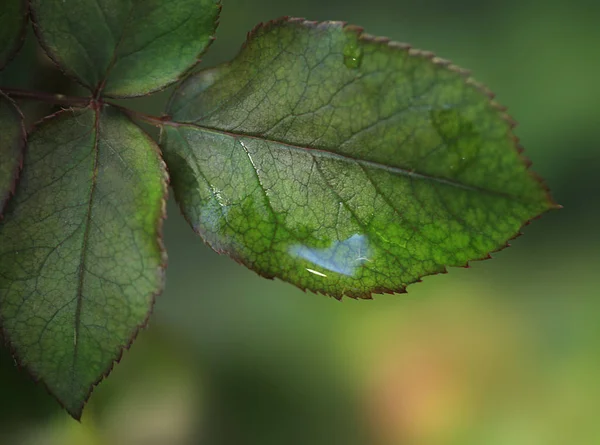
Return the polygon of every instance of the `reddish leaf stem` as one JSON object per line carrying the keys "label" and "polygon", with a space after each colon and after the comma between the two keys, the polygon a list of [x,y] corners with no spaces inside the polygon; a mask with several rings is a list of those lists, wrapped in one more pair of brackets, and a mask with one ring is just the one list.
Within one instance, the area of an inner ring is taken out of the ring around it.
{"label": "reddish leaf stem", "polygon": [[133,110],[110,102],[104,102],[120,110],[129,116],[133,119],[137,119],[145,122],[155,126],[161,126],[166,125],[177,126],[178,124],[169,120],[172,118],[169,116],[157,116],[151,115]]}
{"label": "reddish leaf stem", "polygon": [[68,96],[61,94],[49,93],[37,91],[33,91],[14,88],[0,88],[0,90],[13,99],[24,99],[35,100],[58,105],[75,106],[81,107],[82,106],[88,106],[92,100],[90,97]]}
{"label": "reddish leaf stem", "polygon": [[110,102],[99,100],[95,100],[90,97],[72,96],[68,96],[61,94],[49,93],[37,91],[33,91],[14,88],[0,88],[0,90],[13,99],[18,99],[35,100],[52,104],[73,107],[86,107],[92,105],[98,106],[103,104],[107,104],[117,108],[128,115],[132,118],[140,120],[156,126],[169,125],[173,125],[176,123],[170,122],[170,116],[163,117],[150,115],[136,111],[130,109]]}

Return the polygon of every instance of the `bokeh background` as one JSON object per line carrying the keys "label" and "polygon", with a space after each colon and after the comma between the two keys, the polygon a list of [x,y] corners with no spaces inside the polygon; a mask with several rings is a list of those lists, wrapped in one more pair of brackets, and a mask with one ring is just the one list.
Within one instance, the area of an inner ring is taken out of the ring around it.
{"label": "bokeh background", "polygon": [[[172,201],[164,233],[170,258],[166,290],[158,299],[151,322],[106,381],[96,389],[80,423],[71,420],[45,391],[16,369],[8,351],[0,349],[0,445],[272,445],[552,445],[600,443],[600,175],[600,3],[594,0],[225,0],[218,39],[204,59],[205,68],[232,58],[254,24],[288,14],[317,20],[338,19],[361,25],[371,34],[387,36],[429,50],[472,70],[475,78],[488,85],[521,125],[516,129],[537,172],[543,176],[564,208],[532,223],[510,248],[494,255],[495,260],[473,263],[471,269],[452,269],[449,274],[426,278],[403,295],[375,296],[373,301],[336,300],[304,293],[285,283],[265,280],[228,259],[214,254],[186,225]],[[24,51],[0,79],[0,85],[22,86],[63,93],[74,92],[37,49],[30,35]],[[140,110],[159,114],[167,93],[136,102]],[[26,112],[33,113],[37,105],[22,102]]]}

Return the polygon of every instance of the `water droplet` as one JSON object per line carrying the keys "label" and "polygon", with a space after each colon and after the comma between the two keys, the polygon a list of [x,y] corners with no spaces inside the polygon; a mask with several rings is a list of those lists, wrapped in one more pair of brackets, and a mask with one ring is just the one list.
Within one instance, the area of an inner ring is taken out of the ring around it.
{"label": "water droplet", "polygon": [[321,272],[314,270],[315,269],[306,268],[307,271],[315,275],[322,277],[327,277],[327,275]]}
{"label": "water droplet", "polygon": [[345,66],[352,69],[356,69],[359,68],[362,62],[363,55],[363,51],[361,47],[356,39],[354,39],[345,46],[343,53]]}
{"label": "water droplet", "polygon": [[[367,262],[371,262],[371,250],[369,247],[367,237],[364,235],[355,234],[345,240],[341,241],[333,241],[330,247],[324,248],[313,248],[303,245],[294,245],[290,247],[289,252],[293,255],[308,261],[324,269],[343,275],[350,276],[354,276],[361,265]],[[306,268],[306,270],[314,274],[322,277],[326,275],[313,269]]]}

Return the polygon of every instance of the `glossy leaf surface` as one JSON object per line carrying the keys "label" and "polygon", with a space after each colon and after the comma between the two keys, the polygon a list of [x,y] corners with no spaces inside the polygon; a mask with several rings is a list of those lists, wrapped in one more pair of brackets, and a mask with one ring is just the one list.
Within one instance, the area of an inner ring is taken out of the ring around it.
{"label": "glossy leaf surface", "polygon": [[5,206],[14,187],[19,171],[23,150],[25,143],[25,132],[22,115],[14,102],[0,91],[0,219]]}
{"label": "glossy leaf surface", "polygon": [[230,63],[193,75],[176,91],[168,111],[174,122],[164,127],[163,146],[176,196],[188,221],[212,248],[229,255],[265,277],[278,277],[302,288],[334,296],[369,297],[372,292],[399,292],[423,276],[444,271],[447,266],[460,266],[504,247],[526,222],[555,206],[542,183],[528,171],[511,131],[513,124],[486,92],[457,68],[434,56],[363,34],[360,29],[334,22],[316,23],[284,19],[257,27],[238,56]]}
{"label": "glossy leaf surface", "polygon": [[27,21],[27,5],[25,0],[2,0],[0,11],[0,70],[4,67],[16,53],[23,43]]}
{"label": "glossy leaf surface", "polygon": [[99,112],[89,109],[61,112],[45,120],[32,132],[17,193],[10,202],[0,229],[0,323],[17,360],[48,388],[72,415],[78,419],[93,387],[112,367],[146,321],[152,307],[154,296],[162,288],[165,257],[160,239],[166,185],[166,173],[155,143],[120,112],[107,108]]}
{"label": "glossy leaf surface", "polygon": [[105,95],[118,97],[137,96],[161,89],[178,80],[180,76],[197,63],[199,57],[212,41],[221,5],[215,0],[80,0],[76,1],[32,0],[32,15],[39,40],[50,56],[61,68],[94,92],[103,91]]}

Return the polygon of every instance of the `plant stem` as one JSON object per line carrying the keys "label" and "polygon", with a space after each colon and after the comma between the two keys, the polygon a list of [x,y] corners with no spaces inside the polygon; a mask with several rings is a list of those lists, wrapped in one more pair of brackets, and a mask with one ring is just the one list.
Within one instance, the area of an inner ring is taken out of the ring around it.
{"label": "plant stem", "polygon": [[178,124],[170,121],[168,116],[161,117],[150,115],[136,111],[130,109],[113,103],[100,100],[95,100],[90,97],[72,96],[68,96],[61,94],[56,94],[37,91],[33,91],[14,88],[1,88],[0,90],[9,96],[15,99],[22,99],[35,100],[52,104],[79,107],[86,107],[93,103],[100,105],[107,104],[119,109],[132,118],[140,120],[156,126],[168,125],[177,126]]}
{"label": "plant stem", "polygon": [[92,100],[90,97],[70,96],[66,96],[62,94],[57,94],[35,91],[12,88],[1,88],[1,91],[8,95],[9,97],[41,101],[57,105],[76,106],[88,106]]}
{"label": "plant stem", "polygon": [[180,126],[175,122],[170,121],[170,116],[163,116],[163,117],[151,115],[133,110],[110,102],[104,102],[120,110],[129,116],[133,119],[137,119],[145,122],[155,126],[161,126],[165,125],[172,126]]}

